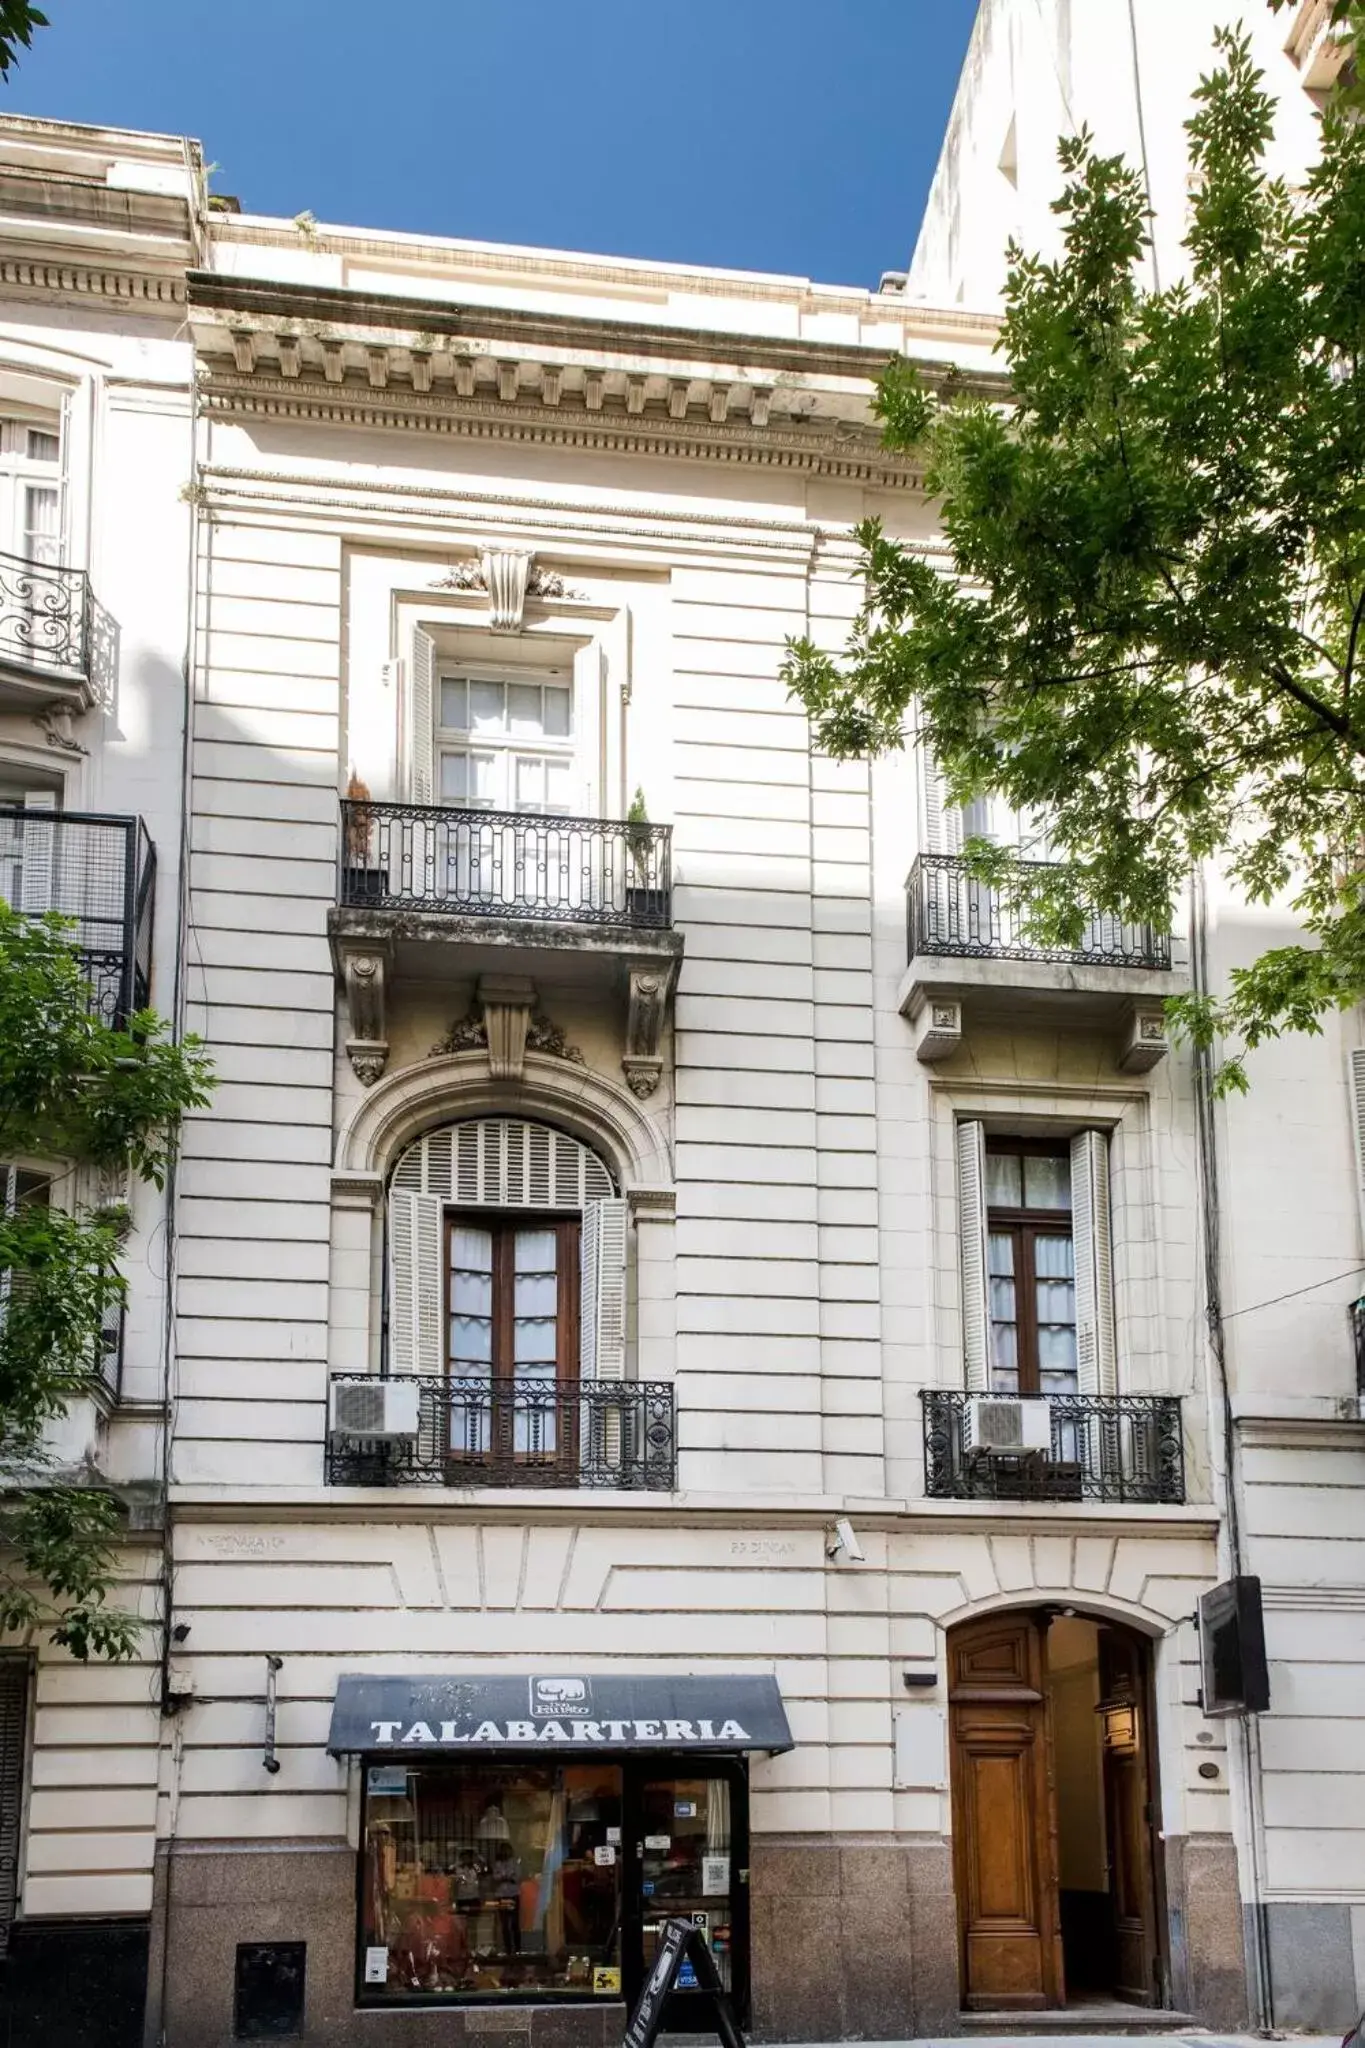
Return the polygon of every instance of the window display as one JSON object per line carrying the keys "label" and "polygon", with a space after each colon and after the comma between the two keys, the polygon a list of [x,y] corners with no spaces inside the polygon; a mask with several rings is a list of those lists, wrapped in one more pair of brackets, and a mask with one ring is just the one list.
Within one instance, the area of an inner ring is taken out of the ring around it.
{"label": "window display", "polygon": [[554,1764],[536,1762],[404,1768],[372,1765],[366,1770],[361,1959],[362,1996],[368,2001],[518,1992],[529,1995],[621,1995],[621,1767],[585,1762]]}

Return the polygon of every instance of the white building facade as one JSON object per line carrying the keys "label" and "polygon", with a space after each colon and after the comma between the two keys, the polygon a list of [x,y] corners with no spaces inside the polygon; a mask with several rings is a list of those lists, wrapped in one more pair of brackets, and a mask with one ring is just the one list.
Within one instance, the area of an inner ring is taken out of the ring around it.
{"label": "white building facade", "polygon": [[[147,817],[159,860],[152,999],[206,1039],[219,1075],[212,1107],[187,1122],[171,1218],[130,1310],[122,1386],[91,1444],[137,1508],[128,1557],[165,1632],[138,1667],[84,1669],[13,1646],[36,1706],[10,1761],[22,1816],[12,1940],[40,1961],[79,1942],[146,1943],[146,2040],[196,2048],[270,2025],[345,2043],[503,2034],[597,2044],[619,2028],[668,1913],[695,1915],[723,1981],[760,2038],[942,2034],[975,2016],[1119,1999],[1234,2027],[1249,2011],[1243,1921],[1272,1839],[1242,1745],[1199,1711],[1195,1601],[1226,1572],[1221,1408],[1208,1350],[1194,1078],[1163,1035],[1160,999],[1189,976],[1185,945],[1099,923],[1076,958],[1037,960],[958,867],[959,827],[911,756],[867,770],[821,760],[778,675],[788,635],[840,644],[858,600],[852,525],[870,513],[932,553],[938,542],[914,465],[880,450],[868,399],[889,353],[991,379],[990,318],[799,281],[282,222],[207,206],[192,147],[14,120],[0,125],[0,375],[28,376],[32,350],[89,365],[99,595],[120,620],[118,707],[73,706],[66,750],[17,709],[0,733],[6,787],[34,753],[65,810],[115,802]],[[1242,1174],[1224,1241],[1284,1292],[1335,1231],[1359,1257],[1347,1196],[1311,1209],[1276,1151],[1277,1216]],[[1340,1288],[1294,1381],[1294,1428],[1358,1457],[1338,1407],[1354,1383]],[[1285,1051],[1296,1101],[1350,1189],[1341,1074]],[[1237,1367],[1283,1387],[1283,1329],[1248,1317]],[[94,235],[115,206],[128,214],[126,246]],[[674,2021],[705,2023],[704,1992],[683,1992]]]}
{"label": "white building facade", "polygon": [[[1240,1542],[1224,1556],[1263,1581],[1271,1709],[1238,1737],[1250,1800],[1240,1841],[1250,1969],[1267,2021],[1333,2028],[1365,2003],[1365,1429],[1365,1367],[1352,1340],[1351,1304],[1362,1293],[1361,1092],[1365,1061],[1361,1014],[1326,1019],[1322,1037],[1263,1048],[1250,1063],[1251,1095],[1218,1106],[1203,1180],[1216,1224],[1204,1250],[1226,1358]],[[1214,66],[1213,31],[1238,13],[1207,0],[1177,6],[1164,0],[982,1],[907,283],[911,298],[987,311],[1001,307],[1008,236],[1053,258],[1058,251],[1056,138],[1088,124],[1102,153],[1120,153],[1142,169],[1153,214],[1148,282],[1165,287],[1183,275],[1189,168],[1184,130],[1195,85]],[[1239,12],[1276,109],[1268,162],[1293,185],[1316,154],[1317,111],[1343,60],[1322,0],[1278,13],[1248,4]],[[1294,931],[1285,912],[1250,910],[1208,876],[1195,928],[1213,986]]]}

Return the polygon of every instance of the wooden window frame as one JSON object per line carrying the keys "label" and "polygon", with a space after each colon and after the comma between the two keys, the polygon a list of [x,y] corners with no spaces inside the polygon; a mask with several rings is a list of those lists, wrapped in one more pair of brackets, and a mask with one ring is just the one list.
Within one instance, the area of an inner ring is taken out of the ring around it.
{"label": "wooden window frame", "polygon": [[[578,1380],[579,1368],[582,1215],[581,1211],[466,1209],[451,1205],[443,1211],[442,1349],[446,1382],[456,1378],[450,1347],[452,1308],[452,1239],[456,1227],[487,1229],[493,1238],[491,1387],[515,1386],[514,1327],[515,1237],[521,1229],[550,1229],[555,1232],[558,1279],[554,1386],[560,1390]],[[470,1455],[447,1450],[447,1461],[455,1471],[476,1464],[529,1462],[528,1454],[514,1451],[515,1415],[493,1411],[487,1453]],[[577,1459],[577,1418],[572,1401],[559,1405],[554,1462],[575,1467]]]}
{"label": "wooden window frame", "polygon": [[[1018,1207],[999,1207],[986,1204],[988,1274],[990,1236],[1009,1235],[1014,1243],[1015,1318],[1018,1395],[1035,1397],[1041,1393],[1041,1371],[1038,1342],[1037,1281],[1034,1246],[1038,1237],[1065,1238],[1075,1247],[1074,1208],[1052,1210]],[[986,1133],[985,1158],[997,1155],[1061,1158],[1070,1166],[1070,1147],[1066,1141],[1037,1141],[1015,1137],[998,1138]],[[995,1373],[989,1294],[987,1304],[987,1378]],[[1057,1227],[1065,1218],[1065,1228]]]}

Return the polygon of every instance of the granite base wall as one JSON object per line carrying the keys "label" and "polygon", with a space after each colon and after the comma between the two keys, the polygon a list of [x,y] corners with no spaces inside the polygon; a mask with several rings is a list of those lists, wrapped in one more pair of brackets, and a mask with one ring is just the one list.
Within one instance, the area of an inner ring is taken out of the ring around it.
{"label": "granite base wall", "polygon": [[1202,2025],[1218,2031],[1241,2031],[1250,2025],[1243,1915],[1235,1848],[1229,1836],[1168,1837],[1165,1845],[1171,1998],[1175,2007],[1196,2017]]}
{"label": "granite base wall", "polygon": [[[304,2036],[334,2048],[615,2048],[625,2023],[621,2004],[356,2009],[354,2002],[356,1859],[346,1844],[280,1843],[269,1845],[178,1844],[173,1860],[158,1867],[145,2047],[155,2048],[163,2022],[168,2048],[228,2048],[232,2042],[235,1959],[239,1942],[305,1942],[307,1950]],[[960,2028],[957,1926],[950,1843],[938,1835],[866,1840],[760,1836],[751,1841],[752,2033],[758,2041],[900,2040],[951,2035]],[[1223,1838],[1192,1837],[1167,1843],[1172,1997],[1206,2027],[1234,2032],[1248,2024],[1242,1921],[1233,1846]],[[166,2003],[162,2014],[160,1932],[167,1926]]]}

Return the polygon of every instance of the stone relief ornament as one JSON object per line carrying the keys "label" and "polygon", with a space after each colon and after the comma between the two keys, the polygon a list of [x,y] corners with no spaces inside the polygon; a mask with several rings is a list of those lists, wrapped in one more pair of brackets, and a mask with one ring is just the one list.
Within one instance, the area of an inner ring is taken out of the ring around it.
{"label": "stone relief ornament", "polygon": [[445,575],[433,581],[429,588],[489,592],[492,626],[497,631],[520,631],[526,598],[582,600],[584,593],[568,586],[560,573],[536,566],[534,553],[511,550],[486,550],[478,556],[455,561]]}
{"label": "stone relief ornament", "polygon": [[526,1050],[545,1053],[580,1065],[585,1064],[581,1049],[567,1043],[564,1032],[542,1010],[537,1010],[531,1015],[526,1042]]}

